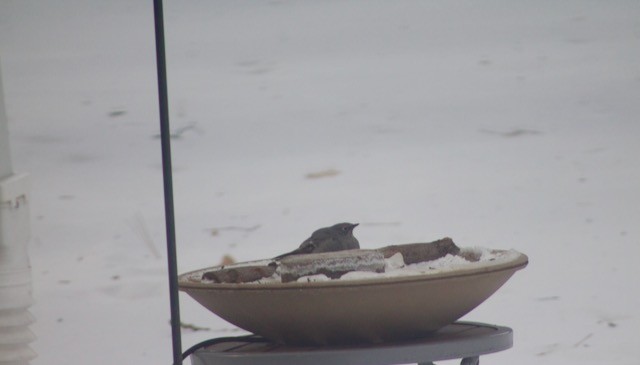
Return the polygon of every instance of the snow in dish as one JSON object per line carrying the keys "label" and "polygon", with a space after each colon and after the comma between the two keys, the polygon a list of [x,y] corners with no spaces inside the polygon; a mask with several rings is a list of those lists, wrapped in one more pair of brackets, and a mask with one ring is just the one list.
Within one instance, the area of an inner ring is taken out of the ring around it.
{"label": "snow in dish", "polygon": [[[337,280],[343,281],[411,276],[430,274],[434,274],[468,268],[475,268],[506,261],[511,260],[520,254],[516,251],[512,250],[506,251],[497,251],[480,247],[474,247],[472,248],[461,248],[460,255],[453,255],[449,254],[439,259],[407,265],[404,264],[402,254],[398,253],[386,259],[385,260],[385,272],[381,273],[357,271],[347,273]],[[314,275],[300,278],[297,282],[316,282],[333,280],[323,275]],[[263,279],[251,283],[268,283],[281,282],[277,272],[272,277]]]}
{"label": "snow in dish", "polygon": [[436,260],[427,261],[408,265],[405,265],[402,255],[398,253],[386,259],[385,260],[385,273],[380,273],[362,272],[356,271],[348,273],[341,277],[340,280],[355,280],[372,278],[397,277],[433,274],[458,270],[465,268],[475,268],[506,261],[511,260],[518,256],[518,252],[513,250],[505,251],[498,251],[480,247],[474,247],[472,248],[461,248],[460,255],[453,255],[449,254]]}
{"label": "snow in dish", "polygon": [[[322,274],[302,276],[296,282],[319,282],[335,280],[346,281],[412,276],[434,274],[464,269],[476,268],[511,260],[520,254],[516,251],[498,251],[480,247],[462,248],[457,256],[449,254],[435,260],[406,265],[401,252],[385,259],[384,272],[352,271],[343,275],[338,279],[332,279]],[[279,268],[273,275],[243,284],[252,285],[282,283],[282,273]],[[225,268],[236,268],[254,265],[268,265],[272,260],[262,260],[236,264]],[[203,270],[193,272],[189,277],[189,280],[207,283],[213,282],[202,278]]]}

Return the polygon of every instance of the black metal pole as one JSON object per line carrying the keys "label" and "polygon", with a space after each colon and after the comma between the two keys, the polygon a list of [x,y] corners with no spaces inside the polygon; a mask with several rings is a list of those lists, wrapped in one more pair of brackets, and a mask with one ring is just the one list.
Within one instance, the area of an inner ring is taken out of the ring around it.
{"label": "black metal pole", "polygon": [[170,135],[168,101],[167,81],[163,13],[162,0],[154,0],[154,13],[157,67],[161,140],[163,174],[164,188],[165,216],[169,286],[171,319],[173,354],[173,365],[182,365],[182,358],[179,302],[175,224],[173,194]]}

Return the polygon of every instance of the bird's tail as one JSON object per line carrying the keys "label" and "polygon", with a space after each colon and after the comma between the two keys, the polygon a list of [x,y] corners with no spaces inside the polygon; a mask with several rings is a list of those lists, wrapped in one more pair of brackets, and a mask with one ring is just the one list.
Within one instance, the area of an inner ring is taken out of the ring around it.
{"label": "bird's tail", "polygon": [[296,254],[295,251],[295,250],[288,253],[282,254],[273,258],[273,260],[281,260],[281,259],[286,257],[292,255]]}
{"label": "bird's tail", "polygon": [[313,246],[304,246],[296,249],[287,253],[282,254],[273,258],[273,260],[279,260],[286,257],[294,255],[311,253],[312,249],[313,251]]}

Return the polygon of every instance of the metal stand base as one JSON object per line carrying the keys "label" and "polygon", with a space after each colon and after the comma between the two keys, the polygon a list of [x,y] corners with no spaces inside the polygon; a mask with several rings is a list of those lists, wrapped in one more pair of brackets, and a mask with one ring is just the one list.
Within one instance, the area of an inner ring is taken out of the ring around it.
{"label": "metal stand base", "polygon": [[397,343],[390,343],[366,345],[323,347],[295,347],[266,342],[248,342],[242,341],[221,343],[198,350],[191,355],[192,365],[292,365],[296,364],[313,365],[360,365],[364,364],[375,365],[384,365],[408,363],[416,363],[420,365],[431,365],[435,361],[457,359],[462,359],[461,365],[478,365],[480,355],[502,351],[511,348],[513,343],[513,333],[511,328],[471,322],[456,322],[425,338]]}

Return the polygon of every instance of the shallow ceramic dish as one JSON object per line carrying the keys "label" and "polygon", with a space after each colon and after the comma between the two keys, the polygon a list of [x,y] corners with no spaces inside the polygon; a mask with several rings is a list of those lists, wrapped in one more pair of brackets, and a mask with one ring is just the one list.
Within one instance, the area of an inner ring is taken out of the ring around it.
{"label": "shallow ceramic dish", "polygon": [[473,263],[456,269],[421,275],[312,282],[273,283],[261,284],[220,284],[199,280],[203,273],[217,268],[203,269],[184,274],[179,277],[180,288],[209,310],[231,323],[239,327],[277,342],[289,344],[324,345],[371,343],[409,339],[427,335],[455,321],[483,302],[505,283],[514,273],[527,265],[528,259],[526,255],[513,251],[492,250],[496,253],[508,253],[504,259]]}

